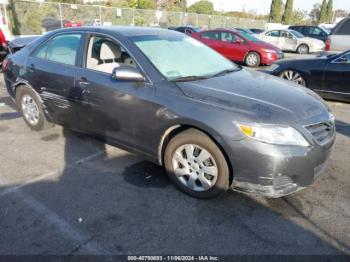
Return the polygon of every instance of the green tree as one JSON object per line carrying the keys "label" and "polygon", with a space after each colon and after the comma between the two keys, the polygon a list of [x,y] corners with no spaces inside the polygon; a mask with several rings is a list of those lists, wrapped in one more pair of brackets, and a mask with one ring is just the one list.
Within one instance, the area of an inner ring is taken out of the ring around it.
{"label": "green tree", "polygon": [[212,2],[206,0],[202,0],[195,3],[188,8],[188,11],[191,12],[201,14],[214,14],[215,12],[214,7]]}
{"label": "green tree", "polygon": [[271,6],[270,13],[269,21],[271,22],[280,23],[281,21],[281,16],[283,4],[282,0],[272,0]]}
{"label": "green tree", "polygon": [[318,22],[321,23],[323,23],[327,21],[327,0],[323,0],[321,7],[320,15],[319,18]]}
{"label": "green tree", "polygon": [[165,9],[169,11],[181,11],[186,12],[187,8],[187,1],[185,0],[168,0],[170,1],[166,1],[166,5]]}
{"label": "green tree", "polygon": [[156,9],[156,2],[153,0],[131,0],[129,3],[130,7],[138,9]]}
{"label": "green tree", "polygon": [[293,14],[293,0],[287,0],[286,2],[285,9],[282,19],[282,23],[287,24],[291,24],[291,22]]}
{"label": "green tree", "polygon": [[333,0],[329,0],[327,7],[327,22],[332,23],[333,21],[332,22],[333,18]]}

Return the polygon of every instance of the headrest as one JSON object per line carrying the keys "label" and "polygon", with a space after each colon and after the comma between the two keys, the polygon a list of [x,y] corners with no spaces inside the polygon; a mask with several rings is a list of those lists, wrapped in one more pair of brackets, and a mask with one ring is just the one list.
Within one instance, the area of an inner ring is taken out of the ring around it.
{"label": "headrest", "polygon": [[110,42],[103,42],[101,46],[100,53],[100,59],[103,60],[107,60],[111,59],[120,58],[121,56],[121,51],[120,47]]}

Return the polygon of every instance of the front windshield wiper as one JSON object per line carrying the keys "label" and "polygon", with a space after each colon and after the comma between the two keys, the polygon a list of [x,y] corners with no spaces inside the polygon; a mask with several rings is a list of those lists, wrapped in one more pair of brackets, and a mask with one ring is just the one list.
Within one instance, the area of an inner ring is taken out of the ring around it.
{"label": "front windshield wiper", "polygon": [[239,68],[231,69],[226,69],[214,74],[215,75],[210,76],[212,77],[216,77],[228,74],[234,72],[241,70],[241,67],[237,67]]}
{"label": "front windshield wiper", "polygon": [[193,81],[206,79],[209,77],[202,76],[198,76],[192,75],[194,76],[190,76],[178,77],[177,78],[170,80],[173,82],[182,82]]}

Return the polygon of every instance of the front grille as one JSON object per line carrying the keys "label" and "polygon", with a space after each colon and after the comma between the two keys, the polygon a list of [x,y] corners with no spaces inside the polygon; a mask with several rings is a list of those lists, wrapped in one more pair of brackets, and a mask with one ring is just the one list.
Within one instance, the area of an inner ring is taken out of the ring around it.
{"label": "front grille", "polygon": [[335,129],[334,123],[330,122],[324,122],[322,123],[314,124],[306,126],[305,127],[311,134],[316,141],[320,144],[322,145],[326,144],[332,139],[334,135]]}

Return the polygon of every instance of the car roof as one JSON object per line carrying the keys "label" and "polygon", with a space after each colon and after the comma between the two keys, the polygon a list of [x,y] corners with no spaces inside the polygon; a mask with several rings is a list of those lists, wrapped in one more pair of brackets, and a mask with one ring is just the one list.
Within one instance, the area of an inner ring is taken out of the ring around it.
{"label": "car roof", "polygon": [[81,27],[76,27],[60,29],[55,32],[59,32],[82,31],[94,32],[105,33],[110,33],[112,34],[117,33],[126,37],[136,36],[153,35],[167,35],[182,34],[172,30],[157,28],[146,27],[128,26],[85,26]]}

